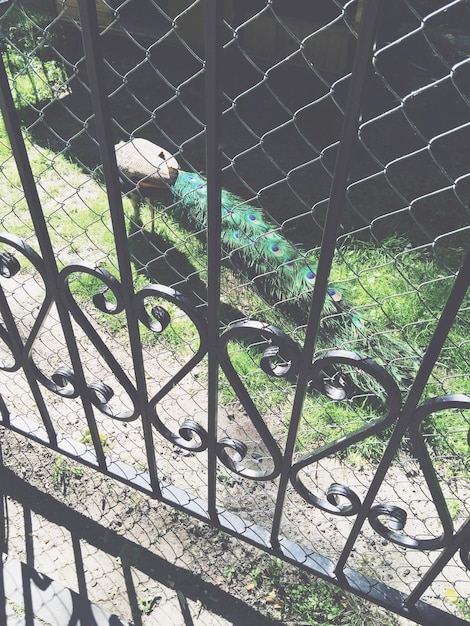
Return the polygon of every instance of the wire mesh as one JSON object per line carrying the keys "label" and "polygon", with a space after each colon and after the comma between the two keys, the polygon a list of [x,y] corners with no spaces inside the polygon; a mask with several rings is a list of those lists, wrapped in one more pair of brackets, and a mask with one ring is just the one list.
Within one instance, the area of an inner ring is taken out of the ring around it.
{"label": "wire mesh", "polygon": [[[228,193],[222,244],[220,330],[230,332],[235,323],[256,320],[285,332],[280,351],[264,354],[277,340],[267,332],[225,337],[222,343],[236,376],[221,371],[218,437],[217,504],[269,530],[275,512],[280,466],[287,439],[296,381],[289,368],[298,355],[294,346],[303,343],[334,172],[363,3],[328,0],[317,2],[224,2],[222,98],[222,183]],[[361,116],[316,353],[317,358],[335,349],[363,352],[386,370],[406,399],[468,247],[469,199],[468,136],[470,125],[468,2],[398,0],[382,4],[374,53],[362,101]],[[128,383],[138,387],[124,310],[112,314],[95,305],[97,292],[114,304],[122,297],[113,282],[84,269],[74,272],[67,287],[89,325],[72,322],[87,388],[93,392],[87,407],[81,395],[58,399],[56,389],[30,386],[37,372],[60,387],[72,384],[67,340],[54,304],[36,329],[47,285],[34,263],[26,259],[20,273],[1,282],[35,369],[1,373],[3,401],[9,412],[32,419],[32,433],[41,431],[44,410],[50,417],[54,430],[129,465],[145,483],[155,457],[160,478],[196,498],[207,498],[207,453],[203,443],[207,425],[207,359],[198,352],[204,343],[193,316],[159,291],[147,292],[141,301],[147,316],[140,326],[146,390],[158,422],[150,443]],[[119,279],[115,240],[105,189],[77,1],[31,2],[17,0],[0,9],[1,46],[59,271],[81,261],[103,268]],[[437,551],[468,518],[468,303],[464,301],[420,400],[461,393],[461,406],[444,406],[425,415],[415,430],[407,429],[378,493],[375,504],[393,507],[391,527],[417,544],[404,546],[368,521],[347,564],[408,594],[435,560]],[[96,3],[115,142],[144,137],[173,154],[187,180],[198,188],[206,167],[205,131],[203,3],[184,0],[101,0]],[[388,378],[348,362],[339,369],[325,365],[306,392],[281,530],[283,536],[336,561],[354,524],[354,494],[362,502],[388,445],[394,421],[386,415],[394,396]],[[136,293],[149,283],[169,286],[189,299],[203,319],[207,310],[206,220],[193,190],[181,192],[167,186],[151,192],[134,180],[124,190],[124,206]],[[2,229],[40,249],[5,133],[0,141]],[[468,572],[458,554],[425,592],[422,599],[468,619]],[[425,550],[416,543],[442,536],[444,542]],[[174,386],[171,382],[194,357],[198,361]],[[163,321],[167,308],[172,322],[158,335],[154,327]],[[393,516],[399,509],[408,513],[405,531]],[[353,504],[353,513],[337,515],[344,501]],[[247,232],[240,223],[252,219],[257,230]],[[350,491],[328,492],[331,485],[347,485]],[[121,368],[111,367],[106,348]],[[265,375],[276,366],[283,376]],[[13,360],[8,343],[3,360]]]}

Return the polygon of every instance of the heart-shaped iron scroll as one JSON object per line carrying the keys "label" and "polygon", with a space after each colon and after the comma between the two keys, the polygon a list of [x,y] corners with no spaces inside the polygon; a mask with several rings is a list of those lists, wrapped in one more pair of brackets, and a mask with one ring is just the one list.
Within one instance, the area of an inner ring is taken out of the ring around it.
{"label": "heart-shaped iron scroll", "polygon": [[[34,323],[24,344],[13,313],[2,289],[0,289],[0,307],[5,325],[0,324],[0,339],[3,343],[8,353],[8,358],[6,354],[0,362],[0,369],[12,372],[17,370],[22,366],[21,362],[25,345],[31,345],[33,339],[36,335],[46,315],[52,301],[46,293],[41,307]],[[41,276],[44,286],[45,284],[45,273],[43,260],[29,245],[19,238],[8,233],[0,233],[0,243],[10,246],[30,262]],[[20,262],[15,254],[5,249],[0,255],[0,274],[3,278],[10,279],[17,275],[21,268]]]}
{"label": "heart-shaped iron scroll", "polygon": [[313,362],[311,370],[311,379],[313,386],[326,396],[336,401],[347,400],[349,389],[354,386],[350,376],[344,373],[342,367],[346,366],[352,371],[356,370],[359,375],[365,374],[374,381],[374,386],[381,389],[385,398],[386,413],[380,417],[342,437],[323,446],[294,464],[291,469],[290,479],[297,492],[309,503],[329,513],[342,516],[356,515],[361,505],[360,497],[347,486],[334,483],[328,488],[325,499],[315,495],[302,481],[299,475],[302,470],[324,458],[335,454],[358,442],[383,431],[395,421],[401,408],[401,394],[396,382],[381,366],[371,359],[352,352],[333,350],[320,357]]}
{"label": "heart-shaped iron scroll", "polygon": [[[453,538],[453,526],[450,514],[421,431],[423,421],[435,412],[450,409],[470,409],[470,396],[461,394],[450,394],[426,400],[418,407],[412,416],[409,430],[412,449],[424,475],[431,497],[442,526],[442,531],[440,535],[432,538],[416,538],[396,531],[404,531],[407,518],[406,512],[397,506],[379,505],[373,506],[369,514],[369,522],[376,532],[390,541],[401,546],[418,550],[435,550],[445,547]],[[381,518],[386,518],[386,523],[381,522]]]}
{"label": "heart-shaped iron scroll", "polygon": [[[0,369],[12,372],[18,370],[21,366],[21,338],[15,320],[2,288],[0,295],[0,306],[4,320],[5,318],[6,327],[0,324],[0,339],[7,350],[2,350],[4,356],[0,361]],[[16,275],[20,270],[21,266],[18,260],[12,253],[5,251],[0,254],[0,275],[5,278],[9,279]],[[5,356],[6,351],[10,354],[9,358]]]}
{"label": "heart-shaped iron scroll", "polygon": [[169,312],[161,305],[151,305],[149,310],[146,301],[154,299],[165,300],[183,311],[191,321],[198,333],[199,341],[193,355],[185,364],[159,391],[149,402],[150,417],[155,428],[169,441],[180,448],[193,452],[200,452],[206,449],[208,436],[205,428],[195,420],[187,419],[182,422],[178,433],[172,432],[164,423],[158,413],[158,403],[194,369],[206,354],[207,348],[207,331],[205,321],[191,301],[172,288],[161,285],[150,285],[136,293],[136,304],[140,320],[147,328],[156,333],[163,332],[172,320]]}
{"label": "heart-shaped iron scroll", "polygon": [[237,439],[225,437],[218,442],[218,457],[227,468],[240,476],[254,480],[270,480],[276,477],[281,472],[282,453],[234,367],[228,352],[229,341],[242,341],[247,340],[266,345],[260,358],[260,368],[268,375],[279,378],[297,374],[300,355],[299,347],[282,331],[272,326],[253,321],[234,323],[223,333],[220,339],[220,364],[229,382],[233,388],[264,445],[271,455],[272,469],[249,469],[244,462],[248,449],[245,443]]}
{"label": "heart-shaped iron scroll", "polygon": [[[115,394],[115,390],[100,380],[87,383],[82,391],[88,396],[90,402],[102,413],[117,420],[124,422],[129,422],[138,418],[139,414],[137,406],[137,393],[134,385],[108,347],[106,339],[102,337],[95,326],[85,313],[71,292],[70,285],[73,277],[84,274],[95,278],[104,285],[94,293],[92,300],[94,306],[100,311],[108,315],[116,315],[125,309],[125,299],[122,292],[121,284],[108,270],[85,263],[73,263],[62,270],[59,275],[59,283],[63,285],[64,299],[70,312],[79,326],[82,328],[100,356],[105,362],[115,379],[124,391],[133,408],[124,407],[120,410],[116,410],[109,403]],[[67,386],[54,389],[60,395],[67,395]],[[64,376],[68,385],[74,384],[74,376]]]}

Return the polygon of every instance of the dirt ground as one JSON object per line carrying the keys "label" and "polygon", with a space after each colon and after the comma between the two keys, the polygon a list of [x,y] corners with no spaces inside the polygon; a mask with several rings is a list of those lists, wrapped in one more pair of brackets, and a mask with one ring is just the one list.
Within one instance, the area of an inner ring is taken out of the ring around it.
{"label": "dirt ground", "polygon": [[[176,626],[192,624],[200,626],[292,624],[308,623],[298,618],[285,620],[271,590],[261,583],[254,584],[258,573],[269,571],[270,558],[257,550],[183,514],[70,461],[58,466],[57,455],[7,431],[2,435],[1,448],[5,468],[3,472],[4,518],[4,551],[9,557],[34,566],[37,570],[75,592],[85,594],[90,601],[136,626],[155,626],[165,624]],[[357,612],[369,611],[373,625],[392,619],[366,603],[357,601]],[[284,586],[297,579],[308,585],[309,579],[285,564],[282,576]],[[22,607],[13,606],[18,614]]]}

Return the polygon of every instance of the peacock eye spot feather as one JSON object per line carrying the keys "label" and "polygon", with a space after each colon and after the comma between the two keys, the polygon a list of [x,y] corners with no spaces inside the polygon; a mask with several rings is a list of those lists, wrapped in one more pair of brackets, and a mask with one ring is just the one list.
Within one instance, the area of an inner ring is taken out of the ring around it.
{"label": "peacock eye spot feather", "polygon": [[295,262],[293,261],[287,261],[284,265],[288,270],[293,271],[295,268]]}
{"label": "peacock eye spot feather", "polygon": [[274,255],[279,257],[283,255],[284,253],[281,247],[275,244],[274,244],[270,246],[271,251],[275,254]]}
{"label": "peacock eye spot feather", "polygon": [[341,294],[336,290],[334,289],[328,289],[328,293],[333,300],[337,302],[339,302],[342,298]]}
{"label": "peacock eye spot feather", "polygon": [[249,214],[248,217],[249,220],[252,221],[257,221],[257,219],[256,215],[252,214]]}
{"label": "peacock eye spot feather", "polygon": [[240,239],[240,234],[237,230],[233,235],[235,239]]}

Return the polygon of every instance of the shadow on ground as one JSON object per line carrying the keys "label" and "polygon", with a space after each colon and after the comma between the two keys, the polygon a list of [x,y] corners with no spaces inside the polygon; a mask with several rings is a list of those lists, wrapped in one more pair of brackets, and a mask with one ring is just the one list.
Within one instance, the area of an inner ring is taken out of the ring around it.
{"label": "shadow on ground", "polygon": [[[19,473],[4,465],[1,470],[2,496],[2,541],[4,557],[0,579],[2,602],[0,606],[0,624],[61,626],[80,624],[90,626],[117,626],[130,623],[136,626],[168,624],[175,626],[256,625],[265,626],[283,623],[264,615],[229,591],[228,574],[223,572],[230,566],[233,547],[229,548],[226,536],[217,538],[214,530],[200,527],[197,521],[115,484],[94,471],[91,482],[86,481],[82,470],[44,450],[34,451],[44,456],[33,461],[31,444],[27,443],[30,461],[21,461],[16,467]],[[11,461],[11,440],[1,448],[3,455]],[[218,566],[214,567],[213,554],[218,554]],[[69,505],[75,500],[82,512]],[[39,481],[44,488],[30,484]],[[52,463],[47,470],[47,456]],[[222,561],[227,549],[227,563]],[[232,570],[229,578],[236,578]]]}

